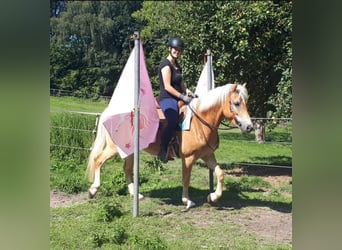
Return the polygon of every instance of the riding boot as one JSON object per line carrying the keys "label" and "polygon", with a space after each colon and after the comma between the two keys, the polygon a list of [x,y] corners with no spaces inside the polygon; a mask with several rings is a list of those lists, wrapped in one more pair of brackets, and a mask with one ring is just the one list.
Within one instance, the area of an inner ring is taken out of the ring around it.
{"label": "riding boot", "polygon": [[167,149],[166,149],[162,146],[161,145],[160,150],[158,154],[158,159],[164,163],[167,163],[168,161],[167,153]]}

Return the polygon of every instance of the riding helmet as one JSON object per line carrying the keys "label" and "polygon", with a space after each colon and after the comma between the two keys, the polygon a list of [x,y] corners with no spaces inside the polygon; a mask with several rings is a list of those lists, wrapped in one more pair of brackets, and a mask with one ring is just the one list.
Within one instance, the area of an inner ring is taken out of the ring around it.
{"label": "riding helmet", "polygon": [[174,38],[170,38],[168,42],[165,44],[169,47],[175,48],[179,48],[183,49],[184,45],[183,41],[180,38],[176,37],[172,37]]}

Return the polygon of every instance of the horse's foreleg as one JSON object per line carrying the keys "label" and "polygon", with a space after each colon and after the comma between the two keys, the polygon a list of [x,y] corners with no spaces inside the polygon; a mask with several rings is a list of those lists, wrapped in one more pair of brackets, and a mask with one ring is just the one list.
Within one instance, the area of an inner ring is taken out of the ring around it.
{"label": "horse's foreleg", "polygon": [[224,176],[224,172],[222,170],[219,166],[220,165],[216,165],[214,172],[217,177],[217,186],[215,192],[209,194],[207,198],[208,200],[208,202],[216,202],[221,198],[223,189]]}
{"label": "horse's foreleg", "polygon": [[182,200],[183,204],[187,206],[186,207],[185,211],[186,211],[192,207],[195,206],[195,203],[190,200],[188,191],[189,189],[191,173],[193,161],[184,159],[182,161],[182,179],[183,183]]}
{"label": "horse's foreleg", "polygon": [[206,163],[208,167],[209,168],[213,170],[217,178],[217,186],[215,192],[209,194],[207,198],[208,202],[216,202],[220,199],[222,195],[224,178],[224,173],[217,163],[217,162],[214,155],[211,156],[204,159],[203,159]]}
{"label": "horse's foreleg", "polygon": [[[133,175],[133,168],[134,160],[134,156],[133,154],[128,156],[125,159],[124,166],[123,166],[126,179],[128,185],[128,189],[129,193],[133,198],[134,194],[134,190]],[[139,200],[143,199],[145,197],[139,193]]]}

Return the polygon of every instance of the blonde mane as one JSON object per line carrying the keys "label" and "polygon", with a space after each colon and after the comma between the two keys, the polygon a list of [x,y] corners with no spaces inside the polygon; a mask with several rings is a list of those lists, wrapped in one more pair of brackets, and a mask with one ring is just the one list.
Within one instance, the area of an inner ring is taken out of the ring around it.
{"label": "blonde mane", "polygon": [[[234,84],[228,84],[221,86],[211,90],[201,97],[200,96],[199,103],[199,108],[198,106],[199,111],[205,111],[218,104],[220,104],[224,103],[230,90],[233,85]],[[242,85],[238,84],[237,90],[245,103],[247,103],[248,99],[248,93],[246,88]]]}

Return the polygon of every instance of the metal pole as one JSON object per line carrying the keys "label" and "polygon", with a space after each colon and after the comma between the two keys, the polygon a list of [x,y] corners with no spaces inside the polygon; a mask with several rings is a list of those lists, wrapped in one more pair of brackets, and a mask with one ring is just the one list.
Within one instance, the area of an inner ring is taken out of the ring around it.
{"label": "metal pole", "polygon": [[[210,91],[211,90],[213,85],[212,82],[212,73],[211,75],[212,69],[212,65],[211,50],[209,49],[207,49],[207,83],[208,91]],[[213,184],[213,170],[211,169],[209,169],[209,191],[212,192],[214,191]]]}
{"label": "metal pole", "polygon": [[207,65],[208,65],[207,69],[208,85],[208,91],[212,89],[213,88],[212,79],[212,73],[211,75],[212,69],[212,59],[211,50],[209,49],[207,49]]}
{"label": "metal pole", "polygon": [[134,70],[135,80],[135,87],[134,110],[134,186],[133,209],[133,217],[137,217],[139,214],[139,131],[140,123],[139,125],[140,109],[139,105],[140,99],[140,61],[140,41],[139,32],[135,31],[134,33],[135,59],[135,66]]}

